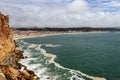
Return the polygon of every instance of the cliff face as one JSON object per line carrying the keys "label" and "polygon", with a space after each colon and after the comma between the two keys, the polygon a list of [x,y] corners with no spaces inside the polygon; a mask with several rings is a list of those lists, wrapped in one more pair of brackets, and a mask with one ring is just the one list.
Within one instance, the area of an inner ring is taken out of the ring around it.
{"label": "cliff face", "polygon": [[1,62],[9,56],[15,49],[15,44],[13,38],[12,31],[10,27],[9,26],[9,20],[8,16],[6,16],[0,13],[0,62]]}
{"label": "cliff face", "polygon": [[23,53],[22,55],[22,51],[16,49],[15,42],[14,42],[11,28],[9,26],[9,21],[8,16],[6,16],[0,13],[0,80],[39,80],[39,78],[35,75],[33,71],[26,69],[28,68],[18,62],[20,59],[24,58]]}

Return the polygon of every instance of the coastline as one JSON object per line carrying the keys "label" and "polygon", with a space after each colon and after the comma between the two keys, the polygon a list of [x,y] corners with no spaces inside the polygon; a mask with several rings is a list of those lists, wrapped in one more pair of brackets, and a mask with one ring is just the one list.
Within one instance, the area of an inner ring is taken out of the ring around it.
{"label": "coastline", "polygon": [[28,35],[24,35],[26,34],[22,35],[20,34],[19,36],[18,34],[14,36],[15,41],[17,39],[21,39],[30,38],[39,37],[52,36],[57,35],[70,34],[85,34],[98,33],[107,33],[109,31],[93,31],[89,32],[56,32],[44,33],[45,32],[41,33],[40,34],[38,31],[39,35],[38,34]]}
{"label": "coastline", "polygon": [[29,70],[23,65],[19,63],[19,60],[24,58],[22,52],[23,54],[23,52],[17,49],[17,45],[14,40],[13,37],[12,30],[9,24],[9,16],[7,15],[5,15],[0,12],[0,80],[38,80],[39,78],[35,75],[33,71]]}
{"label": "coastline", "polygon": [[[49,53],[48,53],[43,49],[41,47],[42,52],[46,57],[50,57],[51,59],[50,58],[49,62],[54,64],[55,66],[59,68],[68,70],[72,72],[76,72],[82,75],[83,76],[93,80],[106,80],[106,78],[101,77],[97,77],[89,75],[78,70],[75,70],[63,67],[64,66],[60,66],[62,65],[56,62],[55,61],[56,55]],[[39,49],[38,48],[38,50],[39,50]]]}
{"label": "coastline", "polygon": [[[48,36],[57,35],[70,34],[85,34],[98,33],[106,33],[107,31],[102,32],[104,31],[100,32],[102,31],[98,32],[100,31],[95,31],[93,32],[76,32],[66,33],[68,32],[64,33],[59,33],[45,34],[39,35],[25,36],[24,37],[22,36],[19,37],[14,39],[22,39],[27,38],[40,37]],[[47,57],[48,57],[52,58],[48,61],[51,63],[55,64],[56,67],[64,69],[70,70],[72,69],[65,68],[58,63],[55,62],[55,57],[57,56],[50,53],[47,53],[43,48],[42,50],[43,54]],[[104,78],[91,76],[81,72],[82,71],[71,70],[74,71],[75,71],[79,73],[83,76],[84,76],[93,80],[107,80]],[[33,43],[31,46],[35,46]]]}

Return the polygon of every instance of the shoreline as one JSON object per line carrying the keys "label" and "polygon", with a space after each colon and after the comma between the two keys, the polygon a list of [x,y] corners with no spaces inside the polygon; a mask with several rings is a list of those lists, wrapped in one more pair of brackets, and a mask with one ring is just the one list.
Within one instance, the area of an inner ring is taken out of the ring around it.
{"label": "shoreline", "polygon": [[[78,72],[80,74],[85,77],[89,78],[93,80],[107,80],[105,78],[101,77],[97,77],[88,75],[80,71],[76,70],[72,70],[68,68],[65,68],[59,64],[60,63],[55,62],[56,55],[50,54],[52,53],[48,53],[43,49],[41,48],[43,53],[46,57],[50,57],[51,59],[49,61],[50,63],[54,63],[56,67],[63,69],[65,69]],[[50,36],[57,35],[70,34],[85,34],[98,33],[108,33],[106,32],[72,32],[70,33],[57,33],[47,34],[39,35],[29,36],[17,38],[18,39],[31,38],[35,37],[39,37]],[[35,45],[30,45],[33,46]]]}
{"label": "shoreline", "polygon": [[56,55],[55,55],[51,53],[46,52],[43,48],[40,47],[40,48],[42,52],[42,55],[43,53],[46,57],[50,57],[51,59],[50,58],[49,62],[54,64],[55,66],[59,68],[68,70],[72,72],[76,72],[82,75],[83,76],[93,80],[106,80],[106,78],[102,77],[98,77],[89,75],[78,70],[71,69],[69,68],[65,68],[64,66],[60,66],[62,65],[56,62],[55,61]]}
{"label": "shoreline", "polygon": [[[51,36],[58,35],[71,34],[86,34],[99,33],[108,33],[108,31],[93,31],[89,32],[56,32],[46,33],[42,33],[38,35],[39,34],[29,35],[20,35],[22,34],[14,36],[15,41],[17,39],[33,38],[36,37],[40,37]],[[40,33],[39,31],[38,33]]]}
{"label": "shoreline", "polygon": [[[55,55],[51,53],[46,52],[46,50],[40,47],[43,45],[39,44],[41,45],[35,44],[30,44],[29,47],[33,47],[38,46],[36,49],[39,51],[41,51],[44,56],[51,58],[49,61],[49,63],[53,63],[56,67],[63,69],[68,70],[71,72],[76,72],[87,78],[94,80],[106,80],[106,78],[102,77],[98,77],[89,75],[78,70],[76,70],[64,67],[65,66],[60,66],[62,65],[56,62],[55,61],[56,55]],[[24,63],[23,66],[24,64],[27,68],[28,66],[27,67]],[[37,75],[37,76],[41,78],[41,77]],[[32,71],[34,71],[33,69]],[[52,46],[53,46],[53,45],[52,44]],[[29,57],[28,56],[28,58],[29,58]],[[24,59],[23,58],[23,60],[24,60]],[[21,62],[21,64],[22,64],[22,63]]]}

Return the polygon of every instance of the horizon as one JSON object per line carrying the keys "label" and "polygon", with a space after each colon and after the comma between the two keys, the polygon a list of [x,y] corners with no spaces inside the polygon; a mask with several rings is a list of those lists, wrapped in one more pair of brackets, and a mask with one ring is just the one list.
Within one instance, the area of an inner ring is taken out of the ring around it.
{"label": "horizon", "polygon": [[26,28],[27,27],[36,26],[40,28],[47,27],[56,28],[60,26],[61,26],[61,28],[73,27],[77,26],[82,27],[84,26],[96,28],[97,27],[105,28],[109,27],[112,28],[112,27],[116,28],[120,27],[120,21],[119,23],[120,15],[120,1],[118,0],[80,0],[38,0],[40,1],[34,0],[23,0],[19,1],[13,0],[3,0],[5,1],[0,0],[1,1],[0,6],[0,10],[1,12],[10,16],[10,26],[15,27],[22,27]]}
{"label": "horizon", "polygon": [[48,28],[120,28],[120,27],[36,27],[38,26],[34,27],[29,27],[31,26],[27,27],[11,27],[17,29],[21,28],[30,29],[35,29]]}

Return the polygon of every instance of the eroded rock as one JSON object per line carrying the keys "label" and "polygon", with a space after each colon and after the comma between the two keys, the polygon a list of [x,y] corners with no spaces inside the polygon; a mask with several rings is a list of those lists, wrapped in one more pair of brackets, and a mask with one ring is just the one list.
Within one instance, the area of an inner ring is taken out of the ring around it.
{"label": "eroded rock", "polygon": [[12,31],[10,27],[9,26],[9,20],[8,16],[6,16],[0,13],[0,62],[2,62],[5,58],[6,60],[6,56],[7,58],[15,49],[15,44],[13,38]]}
{"label": "eroded rock", "polygon": [[0,80],[7,80],[4,74],[2,73],[0,73]]}
{"label": "eroded rock", "polygon": [[[14,42],[11,28],[9,26],[9,20],[8,16],[6,16],[0,13],[0,80],[39,80],[39,79],[32,71],[28,70],[27,69],[24,65],[20,64],[19,61],[20,59],[24,58],[22,52],[23,51],[17,50],[16,51],[16,47],[15,42]],[[23,69],[23,70],[20,69],[24,68]]]}

